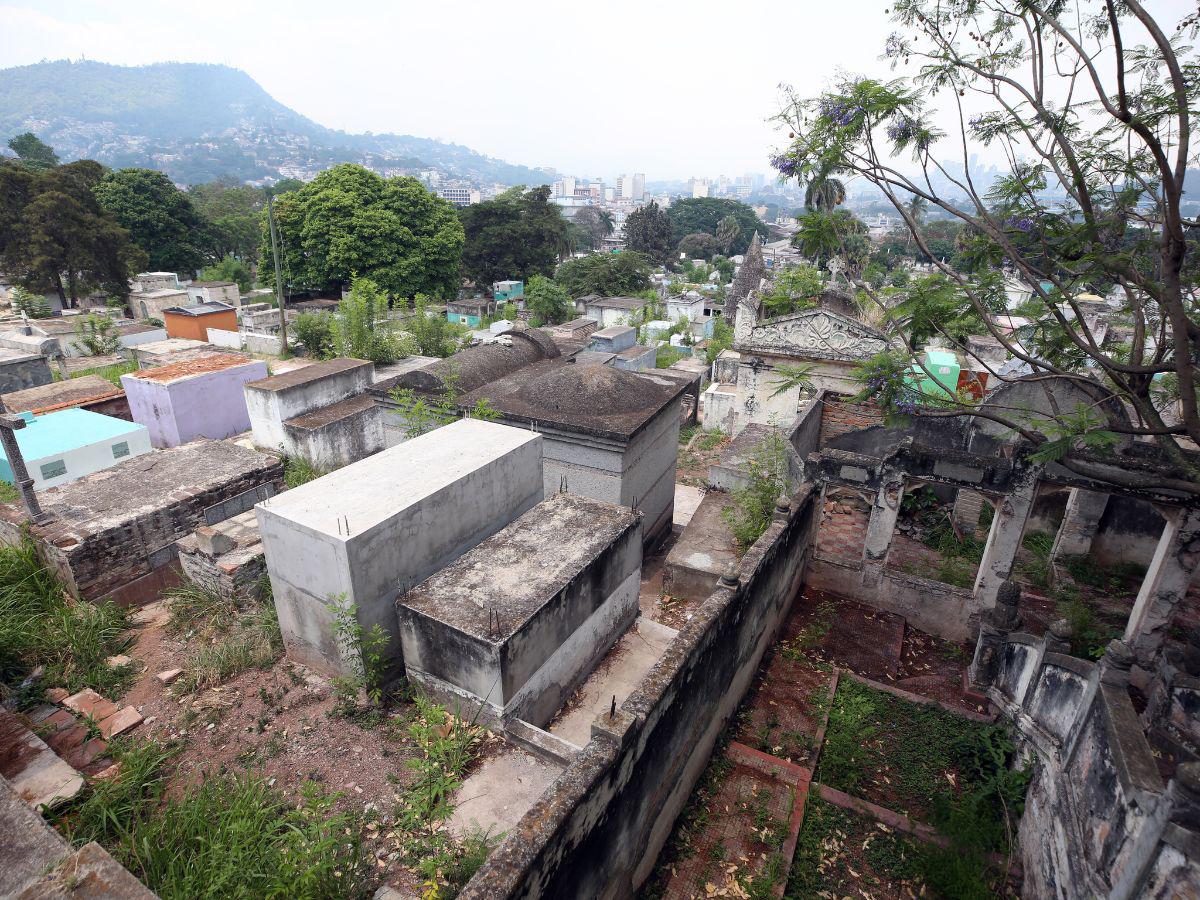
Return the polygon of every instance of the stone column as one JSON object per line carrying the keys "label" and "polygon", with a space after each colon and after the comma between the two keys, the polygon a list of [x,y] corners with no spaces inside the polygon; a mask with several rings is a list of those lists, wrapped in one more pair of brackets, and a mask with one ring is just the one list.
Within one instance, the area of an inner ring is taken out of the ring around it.
{"label": "stone column", "polygon": [[1002,583],[1009,578],[1036,492],[1040,470],[1035,468],[1017,474],[1014,478],[1011,492],[998,504],[982,557],[974,587],[974,606],[980,613],[995,606],[997,593]]}
{"label": "stone column", "polygon": [[983,506],[986,501],[983,495],[965,488],[961,488],[957,491],[952,512],[952,519],[956,528],[963,537],[970,538],[974,536],[978,530]]}
{"label": "stone column", "polygon": [[49,521],[52,517],[41,509],[33,485],[33,480],[29,475],[14,432],[26,426],[25,419],[18,415],[0,415],[0,443],[3,447],[13,475],[15,485],[20,495],[21,501],[32,523],[43,524]]}
{"label": "stone column", "polygon": [[1100,521],[1107,506],[1109,495],[1073,487],[1070,492],[1061,524],[1056,535],[1051,557],[1056,561],[1066,556],[1083,556],[1089,553]]}
{"label": "stone column", "polygon": [[1154,671],[1156,658],[1163,642],[1165,630],[1177,605],[1184,598],[1200,557],[1200,510],[1175,509],[1167,512],[1167,520],[1148,571],[1140,589],[1128,621],[1123,640],[1133,648],[1137,663],[1142,670]]}
{"label": "stone column", "polygon": [[871,510],[864,545],[864,564],[868,566],[875,565],[881,567],[884,563],[895,531],[903,489],[903,480],[894,473],[885,472],[877,495]]}
{"label": "stone column", "polygon": [[986,689],[992,682],[995,672],[995,662],[1004,644],[1008,634],[1020,627],[1020,619],[1018,610],[1021,593],[1019,585],[1011,580],[1002,583],[997,593],[995,606],[982,616],[974,655],[968,670],[968,678],[971,687],[979,690]]}

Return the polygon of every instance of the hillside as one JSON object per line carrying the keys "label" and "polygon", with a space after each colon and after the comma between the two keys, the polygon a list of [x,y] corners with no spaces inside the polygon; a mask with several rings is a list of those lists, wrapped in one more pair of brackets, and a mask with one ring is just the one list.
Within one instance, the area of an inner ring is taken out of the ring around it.
{"label": "hillside", "polygon": [[543,183],[553,179],[551,173],[493,159],[461,146],[408,135],[356,135],[328,129],[276,101],[245,72],[220,65],[166,63],[127,68],[103,63],[57,61],[0,70],[0,143],[21,132],[32,131],[56,149],[63,159],[93,158],[112,166],[149,166],[163,170],[179,183],[198,183],[226,175],[249,181],[292,176],[308,177],[337,162],[360,162],[388,175],[433,168],[451,176],[482,183]]}

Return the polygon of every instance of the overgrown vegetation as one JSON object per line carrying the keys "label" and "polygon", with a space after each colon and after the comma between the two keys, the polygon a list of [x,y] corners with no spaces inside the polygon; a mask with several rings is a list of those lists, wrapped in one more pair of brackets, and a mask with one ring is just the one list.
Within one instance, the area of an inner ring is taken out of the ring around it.
{"label": "overgrown vegetation", "polygon": [[[109,381],[117,387],[121,387],[120,375],[128,374],[138,371],[138,365],[135,360],[121,363],[82,370],[72,373],[69,378],[78,378],[87,375],[96,375]],[[59,380],[57,374],[55,380]]]}
{"label": "overgrown vegetation", "polygon": [[186,672],[178,684],[180,690],[187,692],[213,687],[246,670],[269,667],[282,654],[283,646],[278,621],[272,600],[269,581],[265,577],[247,594],[228,595],[212,587],[189,581],[162,594],[170,613],[168,628],[172,632],[197,635],[205,642],[187,663]]}
{"label": "overgrown vegetation", "polygon": [[0,547],[0,684],[14,686],[40,666],[45,668],[41,679],[31,688],[39,695],[41,688],[57,686],[73,692],[89,687],[113,700],[126,690],[134,676],[131,667],[111,667],[106,660],[125,651],[129,645],[127,612],[111,602],[95,603],[74,600],[54,574],[43,566],[30,539],[18,545]]}
{"label": "overgrown vegetation", "polygon": [[370,869],[360,847],[361,817],[334,809],[334,797],[323,794],[315,785],[306,785],[298,805],[257,776],[213,774],[185,789],[180,797],[164,800],[174,749],[151,744],[115,743],[109,747],[121,765],[114,778],[93,781],[80,797],[52,815],[57,828],[76,846],[95,840],[162,898],[231,897],[369,897]]}
{"label": "overgrown vegetation", "polygon": [[[923,878],[964,877],[973,871],[981,879],[986,868],[986,853],[1008,853],[1019,820],[1031,771],[1013,767],[1016,750],[1006,725],[973,722],[933,705],[916,704],[846,679],[840,684],[830,710],[829,725],[816,780],[928,822],[951,840],[951,853],[938,866],[922,872]],[[949,896],[978,896],[969,891]]]}
{"label": "overgrown vegetation", "polygon": [[295,488],[328,474],[331,470],[315,465],[302,457],[286,456],[283,461],[284,473],[284,482],[287,488]]}
{"label": "overgrown vegetation", "polygon": [[76,322],[74,347],[86,356],[101,356],[113,354],[120,348],[120,335],[112,319],[107,316],[90,314]]}
{"label": "overgrown vegetation", "polygon": [[747,463],[750,483],[732,493],[733,505],[721,511],[723,518],[732,533],[740,553],[744,553],[766,530],[770,523],[778,497],[791,491],[787,456],[784,438],[773,428],[769,435],[756,446]]}
{"label": "overgrown vegetation", "polygon": [[481,399],[469,410],[459,409],[459,382],[457,370],[452,367],[442,378],[443,389],[441,393],[427,398],[408,388],[393,388],[388,397],[401,409],[406,438],[416,437],[463,417],[479,419],[485,421],[493,421],[499,416],[486,399]]}

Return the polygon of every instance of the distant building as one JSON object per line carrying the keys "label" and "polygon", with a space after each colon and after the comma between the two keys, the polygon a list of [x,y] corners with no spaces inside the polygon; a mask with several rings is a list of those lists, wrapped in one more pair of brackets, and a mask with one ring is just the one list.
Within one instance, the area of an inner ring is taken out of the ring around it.
{"label": "distant building", "polygon": [[[27,412],[21,414],[28,424],[15,432],[19,449],[36,490],[42,490],[71,482],[85,475],[108,468],[127,458],[150,452],[151,444],[148,429],[128,421],[77,408],[69,408],[39,416]],[[0,479],[14,483],[13,472],[4,451],[0,447]]]}
{"label": "distant building", "polygon": [[465,324],[472,328],[479,328],[485,318],[495,313],[496,301],[485,298],[467,298],[448,302],[446,309],[447,320],[452,323]]}
{"label": "distant building", "polygon": [[240,306],[241,294],[238,286],[235,282],[225,281],[195,281],[185,287],[191,302],[198,304],[214,302],[227,304],[234,307]]}
{"label": "distant building", "polygon": [[492,288],[493,296],[498,305],[510,302],[517,303],[523,306],[524,294],[524,285],[522,281],[507,280],[493,283]]}
{"label": "distant building", "polygon": [[207,330],[211,328],[235,332],[239,329],[235,308],[224,303],[210,302],[184,307],[173,307],[162,310],[162,318],[169,338],[183,338],[202,341],[208,341]]}
{"label": "distant building", "polygon": [[156,319],[162,321],[164,311],[169,308],[187,306],[191,301],[188,292],[180,287],[149,290],[136,290],[130,294],[129,303],[134,317],[142,319]]}
{"label": "distant building", "polygon": [[598,322],[601,329],[620,324],[628,324],[632,317],[647,306],[648,301],[642,298],[620,297],[594,297],[586,299],[584,311],[585,316]]}
{"label": "distant building", "polygon": [[437,190],[438,195],[456,207],[464,207],[481,202],[481,194],[479,190],[467,187],[458,186],[454,187],[442,187]]}

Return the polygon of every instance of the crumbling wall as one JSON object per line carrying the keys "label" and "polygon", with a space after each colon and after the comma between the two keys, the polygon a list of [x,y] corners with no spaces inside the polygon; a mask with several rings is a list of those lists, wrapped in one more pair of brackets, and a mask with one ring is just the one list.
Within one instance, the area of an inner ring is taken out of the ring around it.
{"label": "crumbling wall", "polygon": [[986,686],[988,695],[1015,726],[1034,771],[1019,829],[1025,896],[1071,898],[1156,896],[1194,896],[1200,881],[1200,835],[1197,831],[1195,784],[1200,769],[1182,765],[1166,788],[1129,696],[1128,683],[1132,652],[1115,640],[1098,664],[1066,655],[1065,636],[1051,632],[1042,638],[1007,632],[991,623],[1007,614],[1001,606],[983,627],[971,674]]}
{"label": "crumbling wall", "polygon": [[603,713],[593,725],[592,739],[534,807],[527,813],[461,893],[463,900],[544,896],[583,897],[628,897],[648,877],[677,817],[707,763],[714,744],[738,706],[799,589],[810,543],[815,504],[811,486],[804,486],[741,560],[736,585],[723,581],[695,613],[639,687],[611,717]]}
{"label": "crumbling wall", "polygon": [[883,409],[876,404],[852,402],[846,396],[831,392],[825,392],[822,399],[819,447],[825,447],[832,440],[844,434],[883,424]]}

